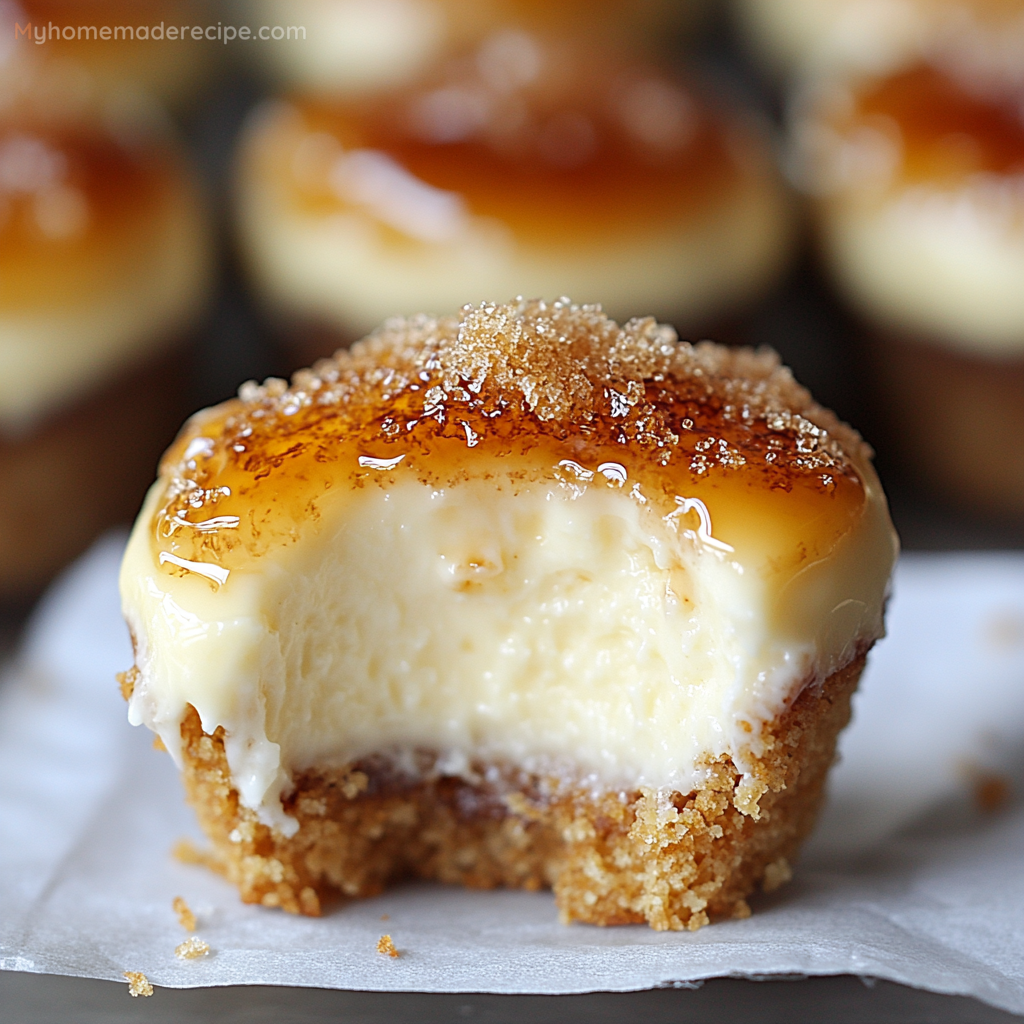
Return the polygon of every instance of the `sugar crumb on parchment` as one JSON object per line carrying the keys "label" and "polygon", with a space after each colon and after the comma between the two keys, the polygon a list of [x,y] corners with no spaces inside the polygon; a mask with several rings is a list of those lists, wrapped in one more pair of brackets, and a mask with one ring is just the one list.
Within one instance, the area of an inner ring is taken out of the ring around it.
{"label": "sugar crumb on parchment", "polygon": [[211,946],[197,936],[192,936],[180,944],[175,949],[175,956],[180,959],[191,960],[206,956],[211,952]]}
{"label": "sugar crumb on parchment", "polygon": [[122,973],[128,982],[128,987],[129,993],[133,998],[142,997],[151,997],[154,993],[154,988],[143,972],[126,971]]}
{"label": "sugar crumb on parchment", "polygon": [[384,934],[379,939],[376,946],[376,951],[391,958],[398,958],[400,954],[395,946],[391,937],[389,934]]}
{"label": "sugar crumb on parchment", "polygon": [[178,896],[173,899],[172,907],[174,912],[177,916],[179,922],[184,929],[190,932],[195,931],[196,927],[196,917],[182,896]]}

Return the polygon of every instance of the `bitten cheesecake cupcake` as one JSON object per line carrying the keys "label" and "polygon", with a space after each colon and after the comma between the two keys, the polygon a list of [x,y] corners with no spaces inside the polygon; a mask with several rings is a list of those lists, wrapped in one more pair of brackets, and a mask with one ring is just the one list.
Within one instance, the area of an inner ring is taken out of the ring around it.
{"label": "bitten cheesecake cupcake", "polygon": [[690,88],[605,51],[580,50],[517,32],[501,32],[415,87],[362,103],[330,104],[299,98],[270,103],[254,114],[241,148],[238,205],[243,246],[260,292],[290,324],[301,354],[311,358],[353,341],[390,315],[455,308],[469,296],[556,294],[602,297],[608,311],[622,319],[649,310],[686,333],[707,332],[762,294],[786,264],[791,238],[790,206],[762,137]]}
{"label": "bitten cheesecake cupcake", "polygon": [[131,721],[154,728],[175,760],[219,866],[248,902],[316,915],[327,898],[377,894],[390,880],[410,875],[475,886],[553,887],[563,918],[605,925],[645,921],[657,929],[696,929],[715,916],[746,916],[753,887],[778,884],[811,825],[865,656],[878,636],[897,543],[865,443],[809,397],[771,353],[683,343],[649,317],[618,326],[594,307],[521,302],[465,308],[458,317],[394,319],[364,342],[284,381],[244,385],[238,399],[194,416],[167,454],[132,534],[121,572],[123,604],[134,642],[135,666],[121,678]]}
{"label": "bitten cheesecake cupcake", "polygon": [[131,0],[6,0],[0,7],[0,30],[8,37],[0,42],[0,61],[7,47],[29,59],[53,61],[79,73],[102,91],[128,88],[152,95],[175,108],[188,103],[211,74],[214,42],[192,38],[192,27],[207,28],[211,11],[196,0],[147,0],[143,5]]}
{"label": "bitten cheesecake cupcake", "polygon": [[940,52],[885,75],[820,83],[795,119],[804,180],[817,201],[822,247],[833,277],[870,326],[879,378],[903,453],[914,470],[959,503],[1010,514],[1024,513],[1024,120],[1021,114],[1024,61],[1009,74],[998,60],[987,64],[965,44],[947,56]]}
{"label": "bitten cheesecake cupcake", "polygon": [[207,287],[209,252],[205,222],[191,175],[176,147],[153,125],[113,114],[72,90],[60,75],[23,69],[0,77],[0,419],[0,602],[35,593],[53,572],[82,549],[105,526],[131,517],[182,407],[182,344],[202,311]]}
{"label": "bitten cheesecake cupcake", "polygon": [[312,94],[339,96],[366,94],[413,81],[436,61],[470,45],[499,28],[564,32],[593,38],[648,43],[667,29],[677,33],[700,17],[707,0],[559,0],[558,4],[535,0],[287,0],[236,0],[234,9],[256,29],[257,23],[271,39],[257,41],[250,49],[284,87]]}

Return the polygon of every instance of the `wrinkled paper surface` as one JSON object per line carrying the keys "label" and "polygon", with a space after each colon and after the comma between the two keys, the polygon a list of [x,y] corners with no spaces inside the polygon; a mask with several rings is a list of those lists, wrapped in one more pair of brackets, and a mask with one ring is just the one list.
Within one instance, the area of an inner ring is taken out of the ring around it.
{"label": "wrinkled paper surface", "polygon": [[[22,649],[0,686],[0,968],[121,980],[123,970],[143,971],[154,984],[173,987],[267,984],[396,991],[533,993],[634,990],[719,976],[854,973],[977,998],[1024,1013],[1024,556],[1017,554],[911,555],[900,562],[888,619],[889,637],[874,650],[832,780],[830,803],[789,884],[770,896],[755,896],[750,920],[720,922],[693,934],[658,934],[644,927],[561,926],[550,893],[472,892],[425,884],[401,885],[380,898],[344,905],[318,920],[240,904],[233,889],[204,868],[174,862],[169,849],[184,835],[200,840],[168,755],[154,751],[148,731],[130,728],[113,676],[131,663],[129,644],[119,612],[116,577],[123,536],[102,541],[55,586],[29,625]],[[170,906],[179,894],[191,905],[211,955],[194,961],[178,960],[173,951],[186,937]],[[1002,809],[985,814],[970,796],[979,771],[1007,778],[1014,794]],[[374,951],[380,935],[390,933],[402,956],[393,960]]]}

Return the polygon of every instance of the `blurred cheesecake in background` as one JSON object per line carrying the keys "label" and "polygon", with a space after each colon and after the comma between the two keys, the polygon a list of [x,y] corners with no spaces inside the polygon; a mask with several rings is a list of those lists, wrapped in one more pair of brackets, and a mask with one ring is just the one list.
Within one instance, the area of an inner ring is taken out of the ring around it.
{"label": "blurred cheesecake in background", "polygon": [[787,264],[793,236],[791,206],[765,140],[756,128],[692,88],[615,51],[504,29],[412,86],[367,99],[344,102],[299,97],[269,102],[254,112],[240,147],[237,202],[243,254],[263,298],[300,328],[300,359],[310,360],[360,336],[391,315],[458,307],[468,299],[513,294],[600,296],[608,313],[622,320],[649,310],[687,335],[719,328],[765,292]]}
{"label": "blurred cheesecake in background", "polygon": [[0,480],[0,602],[17,601],[36,592],[54,571],[82,550],[104,526],[130,518],[180,413],[187,363],[180,349],[204,308],[210,276],[210,247],[204,214],[190,169],[158,119],[85,89],[77,72],[62,65],[29,66],[19,62],[0,67]]}
{"label": "blurred cheesecake in background", "polygon": [[1013,40],[1024,32],[1024,2],[1018,0],[790,0],[733,0],[734,13],[741,33],[763,65],[776,72],[797,75],[814,68],[850,68],[874,72],[888,70],[910,53],[941,41],[946,48],[985,52],[985,64],[1003,63],[1008,70],[1012,64],[1021,72],[1019,43]]}
{"label": "blurred cheesecake in background", "polygon": [[189,104],[209,81],[216,51],[212,42],[183,37],[183,30],[218,21],[210,5],[192,0],[74,0],[3,0],[0,4],[0,61],[5,45],[29,60],[43,59],[63,64],[66,75],[74,71],[103,91],[126,89],[148,93],[173,108]]}
{"label": "blurred cheesecake in background", "polygon": [[[560,0],[554,4],[536,0],[284,0],[235,0],[232,9],[255,29],[257,25],[284,29],[284,39],[256,43],[250,50],[282,87],[313,94],[351,96],[399,86],[416,78],[440,58],[463,50],[499,28],[570,33],[578,37],[614,39],[618,42],[648,42],[667,32],[677,36],[697,21],[708,5],[707,0]],[[304,35],[288,36],[288,28],[304,29]]]}
{"label": "blurred cheesecake in background", "polygon": [[877,372],[897,441],[910,467],[959,503],[1014,515],[1024,511],[1024,31],[1006,35],[990,51],[986,34],[963,36],[953,47],[941,33],[906,55],[886,74],[818,77],[808,86],[793,116],[798,172],[815,201],[822,251],[835,282],[870,327]]}

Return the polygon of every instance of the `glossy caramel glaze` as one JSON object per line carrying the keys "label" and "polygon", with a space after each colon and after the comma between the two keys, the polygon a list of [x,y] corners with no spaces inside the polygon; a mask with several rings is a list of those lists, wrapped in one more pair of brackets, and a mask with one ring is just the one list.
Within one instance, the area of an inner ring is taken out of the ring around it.
{"label": "glossy caramel glaze", "polygon": [[175,154],[163,143],[149,139],[121,141],[90,118],[71,124],[23,116],[15,112],[0,120],[0,311],[11,313],[80,302],[102,289],[116,286],[136,273],[162,237],[170,201],[180,192],[183,170]]}
{"label": "glossy caramel glaze", "polygon": [[[708,213],[734,191],[762,158],[756,142],[690,88],[601,52],[560,46],[522,32],[503,32],[488,38],[472,55],[451,62],[425,82],[382,98],[334,104],[295,99],[296,129],[267,148],[273,174],[283,176],[300,210],[328,216],[347,206],[379,203],[379,194],[395,177],[367,160],[365,153],[385,155],[413,179],[443,193],[432,198],[436,207],[447,203],[452,216],[474,215],[501,223],[518,238],[574,246],[579,238],[652,228]],[[443,233],[444,225],[425,228]]]}
{"label": "glossy caramel glaze", "polygon": [[871,123],[882,117],[899,129],[902,157],[900,173],[906,181],[945,182],[953,186],[973,174],[1024,175],[1024,118],[1021,94],[1011,88],[1000,94],[989,90],[971,89],[934,65],[920,64],[872,85],[857,97],[855,121]]}
{"label": "glossy caramel glaze", "polygon": [[716,540],[731,545],[770,531],[794,566],[823,557],[859,520],[865,505],[864,469],[869,453],[858,435],[813,402],[772,353],[679,343],[671,330],[646,318],[620,328],[593,307],[537,303],[464,309],[460,317],[395,321],[358,345],[295,375],[290,389],[283,380],[244,386],[236,399],[193,417],[162,461],[163,506],[152,522],[155,556],[166,573],[186,572],[179,560],[215,567],[198,570],[213,579],[299,537],[301,530],[318,520],[325,505],[354,487],[383,486],[407,473],[434,487],[447,487],[471,476],[490,476],[501,486],[547,482],[567,487],[617,487],[664,515],[678,510],[681,498],[699,498],[710,512]]}

